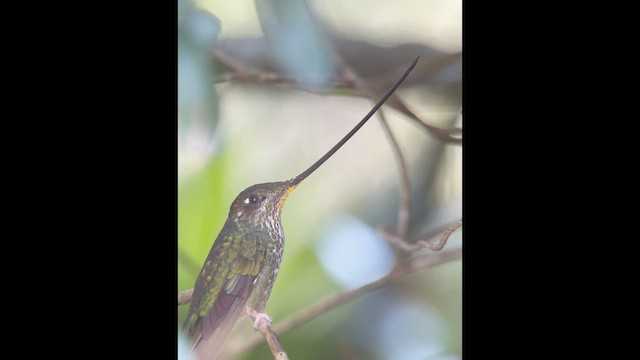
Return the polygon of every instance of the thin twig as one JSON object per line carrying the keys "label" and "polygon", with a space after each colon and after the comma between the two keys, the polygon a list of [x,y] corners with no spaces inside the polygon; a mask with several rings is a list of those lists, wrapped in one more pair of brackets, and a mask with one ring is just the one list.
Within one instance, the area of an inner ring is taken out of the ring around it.
{"label": "thin twig", "polygon": [[393,95],[388,101],[388,105],[394,108],[404,114],[424,128],[432,135],[436,138],[442,141],[447,143],[458,144],[462,144],[462,139],[449,135],[457,132],[456,130],[448,129],[443,129],[429,124],[419,117],[408,108],[400,98],[399,96]]}
{"label": "thin twig", "polygon": [[249,73],[251,67],[247,64],[238,59],[234,58],[223,51],[219,48],[217,48],[214,53],[214,58],[239,73]]}
{"label": "thin twig", "polygon": [[[277,333],[282,334],[310,321],[327,312],[364,295],[372,292],[381,288],[389,283],[399,280],[405,276],[423,269],[430,268],[445,263],[460,259],[462,255],[462,248],[446,251],[434,254],[419,256],[413,258],[409,258],[403,266],[396,268],[396,270],[380,279],[356,289],[328,296],[313,305],[294,314],[277,323],[274,328]],[[235,355],[243,353],[258,345],[261,341],[261,336],[251,336],[242,343],[234,347],[231,351]]]}
{"label": "thin twig", "polygon": [[445,142],[457,144],[462,144],[462,138],[457,138],[450,135],[450,134],[456,132],[451,129],[442,129],[429,124],[425,122],[417,116],[413,116],[413,119],[417,122],[433,135],[440,140]]}
{"label": "thin twig", "polygon": [[458,249],[440,252],[430,255],[416,256],[406,263],[406,270],[402,270],[398,271],[399,275],[395,273],[394,274],[401,277],[407,274],[410,274],[423,269],[455,260],[462,258],[462,248],[456,248]]}
{"label": "thin twig", "polygon": [[192,297],[193,289],[194,288],[187,290],[178,293],[178,305],[183,305],[189,303]]}
{"label": "thin twig", "polygon": [[[299,79],[281,74],[272,72],[245,73],[235,72],[229,72],[216,75],[216,82],[237,82],[260,83],[271,83],[281,85],[288,87],[293,87],[303,89],[309,91],[320,92],[320,88],[316,85],[309,84]],[[344,88],[349,89],[353,88],[353,84],[347,80],[340,77],[335,77],[327,81],[326,85],[322,85],[331,88]]]}
{"label": "thin twig", "polygon": [[426,248],[432,251],[440,251],[445,246],[450,234],[462,225],[462,219],[460,219],[446,229],[445,229],[443,234],[437,243],[433,243],[429,241],[432,237],[444,231],[442,229],[424,234],[421,236],[414,242],[409,243],[392,231],[384,227],[380,227],[379,231],[383,238],[392,245],[396,246],[404,251],[409,253],[417,251],[421,249]]}
{"label": "thin twig", "polygon": [[401,238],[405,238],[411,216],[411,188],[408,167],[398,142],[395,138],[390,128],[382,110],[380,111],[381,122],[391,144],[399,166],[399,173],[401,182],[400,191],[400,195],[401,203],[397,213],[397,223],[395,233]]}
{"label": "thin twig", "polygon": [[[462,219],[461,219],[455,223],[448,229],[444,232],[440,239],[438,243],[434,244],[428,243],[427,248],[433,251],[440,251],[446,244],[448,239],[453,232],[457,229],[462,226]],[[425,241],[423,240],[417,240],[420,241]]]}
{"label": "thin twig", "polygon": [[[289,360],[287,353],[285,351],[277,334],[274,330],[272,326],[271,321],[264,317],[260,317],[257,324],[257,330],[266,340],[273,355],[275,360]],[[249,315],[255,322],[255,316],[250,314]]]}
{"label": "thin twig", "polygon": [[[390,128],[382,110],[379,113],[382,126],[390,142],[399,166],[400,179],[401,179],[400,193],[401,203],[398,209],[397,216],[397,221],[395,234],[401,238],[405,238],[408,228],[409,222],[411,215],[411,189],[407,165],[401,149]],[[331,47],[333,51],[333,57],[341,70],[343,76],[353,82],[355,88],[366,94],[371,99],[375,102],[375,97],[373,92],[366,82],[348,65],[337,51]],[[408,254],[401,254],[402,258]]]}

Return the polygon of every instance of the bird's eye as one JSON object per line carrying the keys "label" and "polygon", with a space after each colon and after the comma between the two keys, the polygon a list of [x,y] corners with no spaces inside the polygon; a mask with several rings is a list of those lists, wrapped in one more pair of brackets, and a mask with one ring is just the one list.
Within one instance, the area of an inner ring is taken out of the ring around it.
{"label": "bird's eye", "polygon": [[257,196],[252,196],[249,198],[249,202],[253,204],[257,203],[259,199],[258,198]]}

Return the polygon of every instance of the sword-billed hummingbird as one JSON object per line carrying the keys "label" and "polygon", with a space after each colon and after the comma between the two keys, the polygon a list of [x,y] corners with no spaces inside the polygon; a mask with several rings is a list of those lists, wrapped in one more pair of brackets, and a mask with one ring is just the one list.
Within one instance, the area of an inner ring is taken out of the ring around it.
{"label": "sword-billed hummingbird", "polygon": [[214,359],[237,321],[245,312],[255,318],[254,329],[262,316],[270,321],[269,317],[263,312],[275,281],[284,250],[284,234],[281,222],[281,210],[288,196],[301,182],[318,168],[355,134],[384,103],[404,80],[416,65],[417,57],[398,81],[374,107],[345,137],[309,168],[294,178],[286,181],[259,184],[251,186],[240,193],[232,203],[228,217],[213,245],[196,280],[184,328],[192,345],[194,354],[198,360],[207,360]]}

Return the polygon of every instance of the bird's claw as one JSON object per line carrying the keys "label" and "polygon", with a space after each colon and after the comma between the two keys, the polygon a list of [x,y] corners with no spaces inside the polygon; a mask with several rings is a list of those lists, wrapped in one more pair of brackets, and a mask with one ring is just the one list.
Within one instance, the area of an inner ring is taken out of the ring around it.
{"label": "bird's claw", "polygon": [[270,327],[272,323],[272,318],[268,315],[266,313],[257,311],[251,308],[247,308],[247,312],[248,316],[252,318],[254,320],[253,322],[253,326],[254,330],[258,330],[258,325],[260,321],[264,319],[268,324]]}

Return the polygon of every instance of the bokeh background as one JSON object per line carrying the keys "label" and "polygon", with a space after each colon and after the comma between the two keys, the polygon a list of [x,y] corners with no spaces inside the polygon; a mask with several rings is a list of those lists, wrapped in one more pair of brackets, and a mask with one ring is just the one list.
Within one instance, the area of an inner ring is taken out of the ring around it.
{"label": "bokeh background", "polygon": [[[335,1],[306,1],[316,20],[309,19],[299,1],[202,0],[194,1],[178,0],[178,291],[191,288],[236,195],[251,184],[291,179],[316,161],[360,120],[376,102],[360,96],[347,86],[332,86],[337,70],[327,43],[373,88],[388,89],[417,55],[421,62],[397,93],[416,117],[441,128],[462,127],[461,100],[462,5],[460,0]],[[276,322],[331,294],[363,285],[387,274],[395,262],[394,251],[375,230],[382,225],[395,226],[400,199],[398,165],[391,146],[378,119],[374,118],[326,163],[296,189],[283,208],[282,220],[286,235],[284,259],[266,311]],[[331,311],[280,337],[291,359],[461,359],[462,287],[462,263],[458,260],[422,271]],[[407,161],[412,187],[412,215],[408,234],[411,239],[462,218],[462,145],[442,142],[406,114],[386,106],[385,115]],[[301,81],[303,86],[223,77],[235,71],[251,74],[277,74]],[[250,320],[241,319],[226,345],[231,349],[253,332]],[[268,359],[272,357],[264,342],[240,359]],[[462,247],[462,230],[453,234],[444,250]],[[178,327],[184,322],[188,304],[178,308]],[[179,342],[180,358],[186,358],[181,337]]]}

